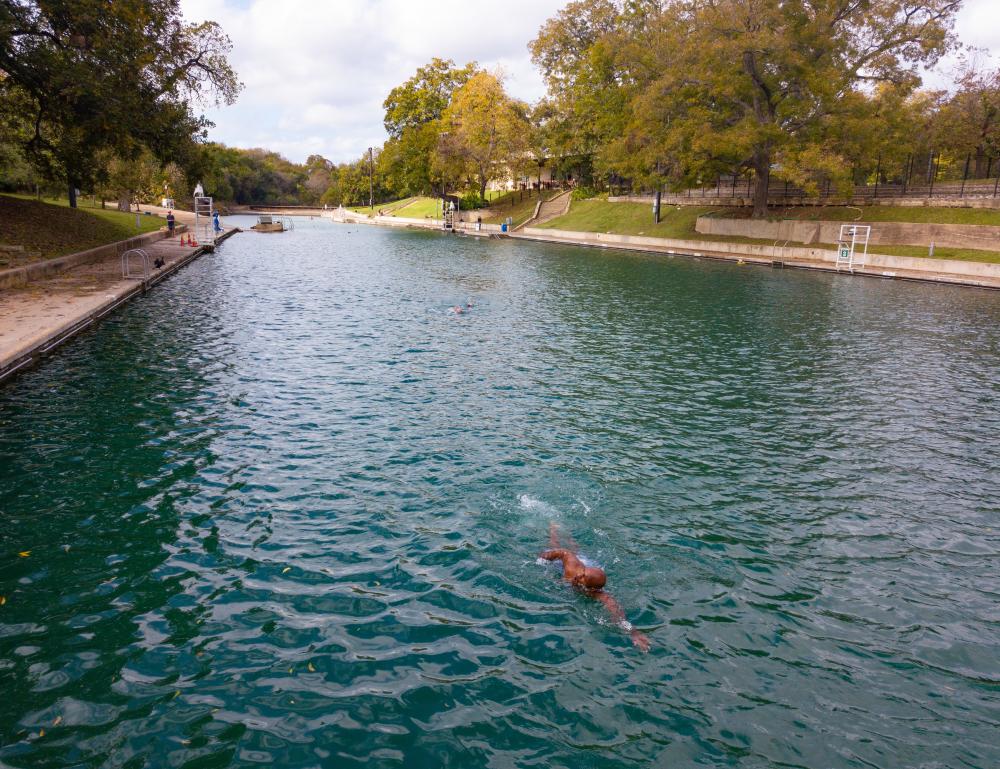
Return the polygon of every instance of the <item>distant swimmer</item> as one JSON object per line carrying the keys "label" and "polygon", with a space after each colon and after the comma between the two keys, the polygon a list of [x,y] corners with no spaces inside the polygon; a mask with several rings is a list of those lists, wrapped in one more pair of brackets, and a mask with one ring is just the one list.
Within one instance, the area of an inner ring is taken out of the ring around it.
{"label": "distant swimmer", "polygon": [[461,305],[457,305],[450,308],[450,312],[454,314],[462,314],[466,311],[464,309]]}
{"label": "distant swimmer", "polygon": [[539,557],[548,561],[561,560],[563,567],[563,579],[585,595],[602,603],[610,615],[615,624],[629,633],[633,644],[644,653],[649,651],[650,645],[649,638],[637,630],[628,622],[621,607],[611,595],[603,590],[606,583],[606,573],[599,567],[586,565],[574,552],[559,547],[558,537],[555,522],[550,522],[550,549],[543,552]]}

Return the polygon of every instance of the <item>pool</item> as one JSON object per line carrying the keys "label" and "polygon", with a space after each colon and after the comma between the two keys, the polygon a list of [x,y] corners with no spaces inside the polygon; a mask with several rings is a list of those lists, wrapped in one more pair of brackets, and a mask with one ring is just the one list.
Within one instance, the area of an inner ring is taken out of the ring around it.
{"label": "pool", "polygon": [[[1000,469],[1000,293],[522,242],[489,240],[299,219],[290,233],[236,235],[0,391],[0,767],[278,766],[286,767],[993,766],[1000,764]],[[643,655],[593,600],[566,589],[554,567],[536,563],[553,526],[608,572],[608,589],[652,645]]]}

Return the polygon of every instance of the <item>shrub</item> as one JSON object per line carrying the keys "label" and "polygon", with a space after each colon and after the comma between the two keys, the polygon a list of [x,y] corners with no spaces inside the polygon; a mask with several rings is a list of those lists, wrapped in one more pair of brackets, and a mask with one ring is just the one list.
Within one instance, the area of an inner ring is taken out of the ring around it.
{"label": "shrub", "polygon": [[477,192],[469,192],[461,197],[461,210],[470,210],[483,208],[487,203],[481,198]]}
{"label": "shrub", "polygon": [[602,193],[592,187],[583,186],[575,188],[571,194],[571,199],[575,201],[597,198],[607,198],[607,193]]}

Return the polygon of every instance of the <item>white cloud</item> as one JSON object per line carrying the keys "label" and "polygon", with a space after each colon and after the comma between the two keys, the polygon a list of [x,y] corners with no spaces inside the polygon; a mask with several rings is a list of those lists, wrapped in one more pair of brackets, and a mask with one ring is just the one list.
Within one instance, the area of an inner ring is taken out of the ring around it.
{"label": "white cloud", "polygon": [[[987,52],[986,58],[978,57],[982,63],[994,67],[1000,66],[1000,4],[995,0],[966,0],[956,19],[955,32],[958,39],[964,45]],[[925,75],[924,80],[929,87],[938,88],[948,88],[953,82],[954,70],[958,62],[958,55],[950,55],[942,60],[935,69]]]}
{"label": "white cloud", "polygon": [[510,94],[531,102],[544,95],[542,80],[530,62],[527,46],[545,20],[555,14],[568,0],[476,0],[452,6],[409,0],[373,0],[369,2],[318,2],[306,0],[181,0],[188,21],[217,20],[233,41],[232,63],[246,87],[236,106],[206,110],[207,116],[216,123],[210,138],[236,147],[265,146],[298,161],[315,152],[337,162],[359,158],[366,147],[380,144],[385,138],[382,103],[388,92],[433,57],[451,58],[461,65],[473,59],[490,68],[502,66]]}
{"label": "white cloud", "polygon": [[[387,93],[433,57],[451,58],[461,65],[472,59],[491,69],[500,65],[506,74],[509,93],[530,103],[544,94],[543,82],[530,61],[527,46],[542,24],[566,4],[567,0],[469,0],[448,5],[417,0],[326,0],[180,0],[185,15],[190,21],[213,20],[219,22],[233,41],[232,61],[246,88],[236,105],[206,111],[217,127],[210,132],[213,139],[238,147],[261,146],[279,151],[297,162],[316,152],[336,162],[359,158],[366,148],[384,141],[382,103]],[[995,65],[1000,64],[1000,4],[995,0],[966,0],[955,28],[962,42],[993,51]],[[929,84],[939,87],[947,83],[955,60],[949,59],[926,77]]]}

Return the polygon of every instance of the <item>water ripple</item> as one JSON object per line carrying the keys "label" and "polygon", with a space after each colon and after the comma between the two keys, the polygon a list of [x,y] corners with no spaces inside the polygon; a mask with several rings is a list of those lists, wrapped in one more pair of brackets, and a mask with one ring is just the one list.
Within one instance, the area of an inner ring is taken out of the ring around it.
{"label": "water ripple", "polygon": [[[997,765],[1000,718],[1000,482],[995,447],[1000,428],[1000,298],[996,294],[528,244],[488,242],[304,220],[282,236],[238,235],[0,392],[0,767],[278,766],[727,766],[864,767]],[[609,587],[653,648],[642,656],[596,604],[565,589],[552,568],[535,562],[554,523],[609,573]],[[475,306],[459,317],[447,310],[468,300]]]}

